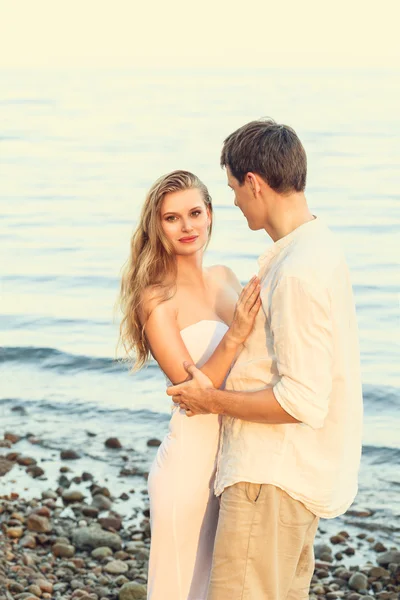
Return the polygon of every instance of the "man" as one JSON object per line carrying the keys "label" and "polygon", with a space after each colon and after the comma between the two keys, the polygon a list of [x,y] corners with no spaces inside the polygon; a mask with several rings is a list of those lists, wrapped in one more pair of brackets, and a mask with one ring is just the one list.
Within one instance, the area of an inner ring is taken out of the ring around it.
{"label": "man", "polygon": [[332,518],[346,511],[356,495],[358,470],[361,450],[362,404],[357,326],[351,284],[345,259],[334,236],[322,221],[310,213],[304,193],[306,178],[306,153],[294,130],[268,119],[249,123],[230,135],[224,142],[220,164],[226,168],[228,183],[235,195],[235,205],[241,209],[251,230],[265,229],[274,242],[259,259],[262,307],[253,330],[228,377],[225,390],[215,390],[208,379],[192,365],[186,367],[193,380],[167,390],[189,416],[209,412],[223,415],[215,491],[221,498],[219,519],[208,600],[298,600],[307,598],[314,567],[313,543],[319,517]]}

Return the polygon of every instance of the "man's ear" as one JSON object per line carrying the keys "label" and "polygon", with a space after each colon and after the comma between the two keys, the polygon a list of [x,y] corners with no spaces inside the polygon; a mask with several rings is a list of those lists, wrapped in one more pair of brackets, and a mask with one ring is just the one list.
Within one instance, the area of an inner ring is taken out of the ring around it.
{"label": "man's ear", "polygon": [[258,179],[257,175],[251,172],[246,173],[246,178],[251,187],[254,197],[256,197],[260,192],[261,188]]}

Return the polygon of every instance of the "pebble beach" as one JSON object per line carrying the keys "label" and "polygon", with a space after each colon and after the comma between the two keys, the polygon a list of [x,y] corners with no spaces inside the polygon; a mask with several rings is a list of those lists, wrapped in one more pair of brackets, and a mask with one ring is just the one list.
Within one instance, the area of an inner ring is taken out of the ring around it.
{"label": "pebble beach", "polygon": [[[15,487],[18,475],[19,486],[11,493],[0,498],[0,600],[36,600],[40,598],[59,600],[138,600],[146,598],[147,571],[151,536],[146,482],[148,473],[132,463],[130,454],[116,437],[104,439],[104,446],[119,456],[122,468],[106,481],[101,481],[88,471],[81,471],[79,453],[69,447],[61,450],[56,461],[58,470],[57,477],[46,475],[46,458],[50,461],[49,450],[36,452],[39,460],[19,450],[20,446],[41,449],[40,439],[32,435],[22,438],[14,432],[6,432],[0,443],[0,477]],[[363,599],[395,600],[400,598],[400,550],[394,545],[382,542],[373,535],[362,531],[354,535],[345,530],[338,530],[332,535],[327,535],[322,521],[315,543],[316,564],[310,592],[310,600]],[[372,510],[351,508],[348,515],[368,524]],[[155,437],[146,441],[150,452],[154,452],[160,443]],[[34,494],[31,490],[40,484],[42,492]],[[125,491],[114,493],[121,483]],[[165,600],[174,600],[165,590]]]}

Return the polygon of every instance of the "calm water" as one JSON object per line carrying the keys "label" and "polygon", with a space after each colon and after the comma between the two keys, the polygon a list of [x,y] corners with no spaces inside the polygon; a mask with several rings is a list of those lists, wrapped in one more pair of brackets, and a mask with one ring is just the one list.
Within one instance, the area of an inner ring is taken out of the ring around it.
{"label": "calm water", "polygon": [[[154,365],[132,378],[123,365],[113,363],[117,336],[117,323],[113,323],[113,308],[119,284],[119,271],[128,254],[129,238],[147,189],[159,175],[177,168],[191,169],[206,182],[214,199],[216,218],[214,234],[205,262],[228,264],[244,283],[257,269],[256,257],[271,243],[263,232],[250,232],[239,210],[235,208],[218,161],[222,140],[235,128],[256,117],[268,115],[294,126],[304,143],[309,161],[307,196],[314,213],[323,217],[342,240],[352,274],[359,322],[365,402],[364,452],[357,503],[376,510],[371,522],[383,527],[398,527],[399,510],[395,503],[400,484],[399,340],[399,132],[399,72],[389,71],[166,71],[139,71],[10,71],[0,73],[0,222],[1,226],[0,369],[0,411],[3,429],[34,432],[52,449],[75,445],[103,471],[115,460],[103,448],[104,435],[113,434],[135,449],[137,461],[147,465],[153,454],[145,449],[147,437],[164,435],[168,424],[169,400],[164,394],[164,380]],[[17,405],[25,407],[27,415],[10,410]],[[87,429],[100,435],[88,439]]]}

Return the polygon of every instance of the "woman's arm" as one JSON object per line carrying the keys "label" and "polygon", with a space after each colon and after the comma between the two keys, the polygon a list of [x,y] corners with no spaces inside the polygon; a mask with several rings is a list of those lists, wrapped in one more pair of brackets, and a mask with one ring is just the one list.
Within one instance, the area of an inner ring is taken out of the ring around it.
{"label": "woman's arm", "polygon": [[[153,356],[172,383],[179,383],[187,379],[187,373],[184,368],[183,362],[193,362],[181,336],[177,322],[176,308],[168,301],[157,305],[153,308],[154,302],[150,296],[144,303],[144,312],[150,313],[145,326],[145,331]],[[200,370],[208,376],[217,389],[221,386],[238,350],[253,328],[255,318],[260,307],[259,290],[259,284],[257,279],[253,279],[242,291],[237,304],[233,320],[228,330],[210,358]]]}

